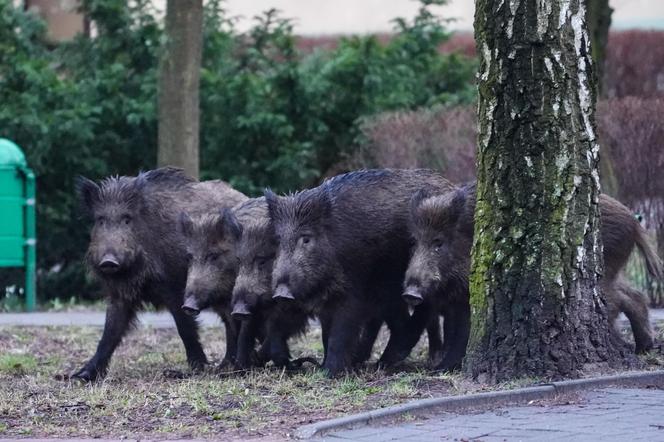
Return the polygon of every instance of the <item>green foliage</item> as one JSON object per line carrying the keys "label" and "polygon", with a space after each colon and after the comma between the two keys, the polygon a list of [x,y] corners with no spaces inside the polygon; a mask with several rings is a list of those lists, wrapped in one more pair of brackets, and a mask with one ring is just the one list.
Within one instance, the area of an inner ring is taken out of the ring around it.
{"label": "green foliage", "polygon": [[[205,7],[203,63],[201,74],[201,177],[222,178],[248,194],[257,194],[266,186],[285,192],[314,184],[357,146],[360,118],[384,111],[472,102],[474,62],[458,55],[440,55],[437,47],[449,37],[442,19],[431,13],[429,6],[442,0],[423,0],[414,20],[396,19],[394,39],[382,45],[373,35],[343,39],[335,50],[303,56],[298,52],[291,22],[273,9],[254,19],[253,27],[244,34],[236,30],[234,20],[227,18],[220,0],[210,0]],[[0,0],[0,115],[0,135],[13,139],[24,148],[38,177],[39,291],[41,298],[89,296],[91,289],[80,264],[88,236],[79,216],[72,183],[77,174],[95,178],[113,174],[130,174],[155,166],[157,134],[157,66],[164,32],[149,0],[83,0],[80,6],[94,25],[95,38],[83,36],[55,47],[46,41],[43,22],[13,5],[12,0]]]}
{"label": "green foliage", "polygon": [[291,23],[272,10],[255,19],[255,26],[246,34],[238,34],[230,21],[222,20],[218,1],[208,6],[205,31],[204,64],[202,82],[202,168],[204,177],[223,176],[245,192],[256,193],[267,186],[284,191],[312,185],[356,146],[359,118],[388,110],[468,103],[474,98],[473,76],[475,69],[474,63],[459,55],[441,55],[437,47],[449,37],[442,20],[430,12],[429,5],[442,2],[423,2],[418,14],[412,21],[395,19],[395,37],[384,46],[373,35],[343,39],[335,50],[300,57],[296,49]]}
{"label": "green foliage", "polygon": [[73,188],[73,180],[79,174],[94,177],[120,173],[135,173],[137,169],[154,166],[156,154],[155,82],[157,53],[160,31],[144,2],[132,2],[133,6],[120,6],[126,2],[99,0],[86,1],[83,5],[98,26],[99,38],[91,39],[80,36],[70,43],[51,49],[45,39],[43,24],[34,16],[13,7],[10,0],[0,0],[2,36],[0,42],[0,127],[1,135],[12,139],[25,149],[29,163],[37,172],[38,200],[38,232],[39,290],[41,297],[70,296],[88,290],[83,269],[80,263],[87,239],[87,232],[81,225]]}

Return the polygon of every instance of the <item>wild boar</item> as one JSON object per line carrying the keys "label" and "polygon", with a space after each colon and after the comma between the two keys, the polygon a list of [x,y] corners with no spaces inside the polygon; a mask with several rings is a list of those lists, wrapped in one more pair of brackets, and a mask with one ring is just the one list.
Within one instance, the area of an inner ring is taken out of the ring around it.
{"label": "wild boar", "polygon": [[390,338],[385,353],[400,346],[404,327],[409,317],[406,305],[401,298],[403,277],[407,267],[412,240],[408,227],[409,219],[409,206],[412,195],[419,189],[428,188],[444,191],[454,189],[453,185],[433,171],[380,169],[351,172],[331,178],[316,188],[281,197],[266,190],[269,212],[279,244],[272,277],[273,297],[281,302],[294,302],[304,310],[320,319],[325,355],[323,366],[329,376],[338,375],[352,366],[361,331],[371,320],[385,320],[390,330]]}
{"label": "wild boar", "polygon": [[137,312],[146,304],[167,308],[174,319],[185,348],[189,365],[195,370],[208,363],[199,340],[196,321],[181,310],[187,273],[186,242],[177,228],[179,214],[184,211],[194,214],[208,213],[221,207],[231,207],[246,197],[221,181],[197,182],[186,176],[181,170],[167,167],[141,173],[136,177],[123,176],[106,178],[98,184],[81,176],[77,182],[78,194],[86,211],[94,221],[86,261],[91,272],[100,283],[108,301],[104,330],[95,354],[73,377],[88,381],[104,376],[113,353],[125,334],[135,322]]}
{"label": "wild boar", "polygon": [[[278,245],[269,216],[265,198],[261,197],[249,201],[255,207],[253,216],[242,218],[240,212],[233,210],[241,229],[241,236],[237,249],[237,256],[239,268],[232,294],[232,315],[242,321],[236,366],[241,369],[248,368],[252,362],[261,365],[271,360],[277,367],[286,367],[290,365],[289,339],[306,331],[309,316],[296,306],[278,306],[272,299],[272,268]],[[260,350],[254,354],[254,346],[257,339],[262,342]]]}
{"label": "wild boar", "polygon": [[239,326],[239,322],[231,317],[231,294],[237,272],[236,246],[240,236],[239,226],[231,220],[230,209],[225,209],[218,214],[206,214],[193,218],[183,212],[180,217],[179,228],[186,240],[187,259],[189,264],[182,308],[189,316],[197,316],[202,309],[211,308],[221,317],[226,333],[226,352],[219,368],[226,368],[235,364]]}
{"label": "wild boar", "polygon": [[[449,370],[459,368],[465,353],[470,327],[470,317],[468,285],[476,192],[474,183],[443,194],[431,194],[420,192],[414,196],[412,206],[412,228],[416,244],[404,281],[404,299],[416,308],[412,318],[425,317],[432,311],[438,311],[444,318],[444,357],[436,369]],[[661,277],[661,262],[648,243],[644,230],[626,207],[609,196],[601,195],[599,202],[602,219],[601,232],[604,248],[605,271],[601,286],[607,300],[609,317],[612,323],[620,311],[624,311],[631,323],[638,353],[653,347],[652,331],[648,317],[648,311],[644,296],[626,284],[619,276],[636,244],[644,256],[650,273],[656,277]],[[412,334],[407,345],[413,346],[419,336],[415,327],[411,327]],[[422,327],[422,319],[413,319],[413,324],[420,324],[420,334]],[[398,357],[406,357],[402,352]]]}

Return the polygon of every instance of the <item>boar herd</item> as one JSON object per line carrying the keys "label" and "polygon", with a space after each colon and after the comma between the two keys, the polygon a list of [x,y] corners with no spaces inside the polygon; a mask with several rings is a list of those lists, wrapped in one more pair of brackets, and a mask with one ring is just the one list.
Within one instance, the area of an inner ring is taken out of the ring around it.
{"label": "boar herd", "polygon": [[[377,364],[386,368],[405,360],[426,329],[428,337],[430,362],[436,371],[460,369],[470,333],[469,277],[475,200],[475,184],[455,185],[433,171],[388,169],[360,170],[330,178],[317,187],[281,197],[267,190],[262,198],[249,198],[222,181],[196,182],[178,169],[165,167],[130,177],[109,177],[98,183],[80,177],[76,186],[84,209],[94,222],[86,261],[108,299],[105,327],[95,355],[72,376],[89,382],[105,376],[112,354],[136,319],[137,312],[147,305],[168,309],[173,317],[191,369],[200,370],[209,364],[199,339],[196,316],[204,308],[217,312],[226,329],[226,352],[218,370],[240,371],[271,364],[286,368],[298,366],[289,353],[289,339],[305,333],[313,318],[320,322],[324,352],[322,367],[329,376],[337,376],[368,360],[381,327],[386,324],[390,337]],[[608,196],[600,197],[605,267],[602,287],[612,322],[623,311],[631,323],[637,353],[649,350],[654,345],[645,296],[627,284],[620,275],[635,245],[642,253],[652,276],[662,278],[661,261],[646,240],[645,232],[628,208]]]}

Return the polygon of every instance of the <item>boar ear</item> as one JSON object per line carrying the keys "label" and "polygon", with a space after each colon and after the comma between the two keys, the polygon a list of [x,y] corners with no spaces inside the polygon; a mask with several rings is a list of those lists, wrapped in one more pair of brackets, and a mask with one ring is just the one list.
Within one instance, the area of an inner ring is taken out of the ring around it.
{"label": "boar ear", "polygon": [[242,227],[239,223],[236,216],[235,216],[230,208],[226,208],[221,211],[220,217],[218,221],[218,228],[221,229],[223,234],[227,233],[234,237],[236,240],[241,238],[242,232]]}
{"label": "boar ear", "polygon": [[420,189],[416,192],[415,192],[411,199],[411,213],[414,213],[423,201],[431,196],[429,191],[425,189]]}
{"label": "boar ear", "polygon": [[82,176],[76,177],[75,185],[76,191],[81,205],[88,214],[92,212],[97,203],[100,201],[100,195],[101,189],[95,182]]}
{"label": "boar ear", "polygon": [[187,237],[191,237],[193,233],[193,222],[190,216],[185,212],[181,212],[178,219],[178,230],[183,236]]}
{"label": "boar ear", "polygon": [[317,201],[316,209],[320,218],[324,220],[328,220],[330,218],[332,209],[332,204],[329,192],[326,187],[318,196]]}
{"label": "boar ear", "polygon": [[280,197],[273,192],[269,187],[264,190],[264,196],[268,207],[268,211],[271,219],[274,219],[279,202]]}
{"label": "boar ear", "polygon": [[466,193],[464,188],[458,188],[450,193],[452,194],[449,195],[444,208],[445,213],[447,213],[448,218],[451,222],[456,223],[461,216],[464,210],[466,202]]}
{"label": "boar ear", "polygon": [[460,214],[463,210],[466,203],[466,192],[464,188],[459,188],[455,190],[454,195],[450,204],[451,207],[455,212]]}
{"label": "boar ear", "polygon": [[133,187],[130,192],[128,200],[133,207],[136,208],[145,200],[144,198],[147,187],[149,183],[148,181],[149,177],[148,173],[141,171],[138,175],[133,182]]}

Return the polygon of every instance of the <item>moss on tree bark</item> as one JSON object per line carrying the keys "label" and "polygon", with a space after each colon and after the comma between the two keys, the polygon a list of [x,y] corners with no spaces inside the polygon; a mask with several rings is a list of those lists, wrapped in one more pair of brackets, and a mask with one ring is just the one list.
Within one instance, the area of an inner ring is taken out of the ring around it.
{"label": "moss on tree bark", "polygon": [[622,359],[620,346],[608,327],[603,300],[597,284],[602,272],[602,247],[599,232],[598,199],[600,190],[598,170],[599,151],[594,124],[595,98],[591,57],[586,26],[585,1],[576,0],[527,1],[521,0],[477,0],[475,20],[476,40],[480,56],[479,97],[478,183],[471,279],[472,335],[466,366],[472,374],[494,382],[521,376],[574,377],[589,363],[619,364]]}

